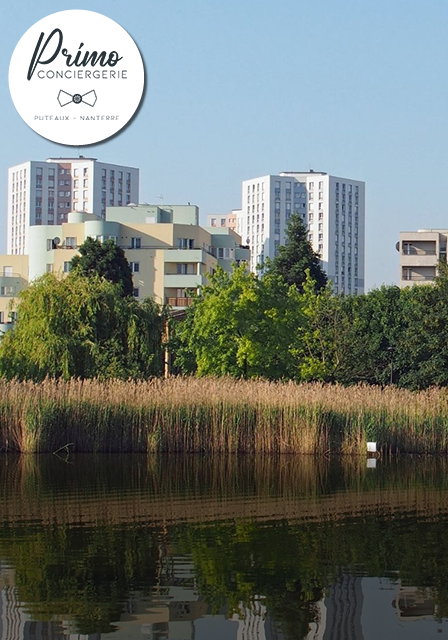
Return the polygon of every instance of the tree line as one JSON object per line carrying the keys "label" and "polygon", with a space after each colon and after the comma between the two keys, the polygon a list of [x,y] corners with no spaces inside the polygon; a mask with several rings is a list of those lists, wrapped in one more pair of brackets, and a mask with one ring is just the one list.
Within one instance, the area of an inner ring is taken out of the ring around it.
{"label": "tree line", "polygon": [[[104,243],[88,239],[72,262],[72,270],[66,279],[47,273],[20,294],[16,327],[0,341],[0,375],[8,378],[33,379],[82,377],[137,379],[163,375],[165,350],[171,351],[172,374],[278,379],[349,384],[364,383],[382,385],[392,384],[413,389],[448,385],[448,273],[446,265],[441,265],[435,284],[410,287],[384,286],[362,295],[335,295],[307,238],[307,231],[298,216],[291,216],[286,242],[274,260],[266,263],[258,276],[248,272],[243,264],[229,273],[218,268],[194,298],[182,321],[170,321],[168,311],[149,299],[139,303],[132,295],[132,274],[123,252],[111,240]],[[170,326],[169,341],[165,340],[167,322]]]}

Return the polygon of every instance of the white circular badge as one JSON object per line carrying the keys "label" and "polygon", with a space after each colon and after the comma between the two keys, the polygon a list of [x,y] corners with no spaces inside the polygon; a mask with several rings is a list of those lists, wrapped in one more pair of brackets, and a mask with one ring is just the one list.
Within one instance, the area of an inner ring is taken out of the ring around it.
{"label": "white circular badge", "polygon": [[66,145],[81,146],[100,142],[115,134],[127,124],[138,108],[144,89],[144,66],[139,50],[132,38],[119,24],[101,14],[84,10],[68,10],[52,14],[33,25],[21,38],[12,55],[9,71],[9,86],[14,105],[25,122],[36,132],[49,140]]}

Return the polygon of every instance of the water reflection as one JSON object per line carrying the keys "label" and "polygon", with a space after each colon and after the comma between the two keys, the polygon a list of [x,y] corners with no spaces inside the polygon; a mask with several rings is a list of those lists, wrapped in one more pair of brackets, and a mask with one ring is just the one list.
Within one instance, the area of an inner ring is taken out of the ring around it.
{"label": "water reflection", "polygon": [[83,456],[64,461],[52,456],[11,458],[0,458],[0,624],[2,640],[36,640],[107,635],[134,639],[236,638],[338,639],[430,637],[448,630],[448,485],[446,460],[436,459],[381,460],[375,469],[366,467],[366,460],[331,461],[291,457],[253,459],[248,457],[219,459],[195,457]]}

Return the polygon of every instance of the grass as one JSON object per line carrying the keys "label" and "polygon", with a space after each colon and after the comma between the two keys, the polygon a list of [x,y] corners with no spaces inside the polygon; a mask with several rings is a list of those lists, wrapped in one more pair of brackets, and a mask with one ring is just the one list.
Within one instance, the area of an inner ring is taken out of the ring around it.
{"label": "grass", "polygon": [[425,454],[448,453],[448,391],[436,388],[417,393],[393,388],[358,386],[346,388],[340,386],[217,379],[173,378],[139,383],[118,381],[100,382],[95,380],[60,382],[48,380],[42,383],[0,381],[0,450],[27,453],[52,452],[69,444],[70,450],[82,452],[178,452],[237,453],[366,454],[366,441],[375,440],[383,453],[405,452]]}

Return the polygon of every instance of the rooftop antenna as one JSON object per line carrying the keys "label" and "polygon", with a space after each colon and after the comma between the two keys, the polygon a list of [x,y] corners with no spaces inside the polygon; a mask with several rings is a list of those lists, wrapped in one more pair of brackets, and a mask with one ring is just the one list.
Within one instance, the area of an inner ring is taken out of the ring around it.
{"label": "rooftop antenna", "polygon": [[162,195],[160,195],[156,197],[158,198],[156,199],[160,200],[160,204],[163,205],[164,203],[164,196]]}

